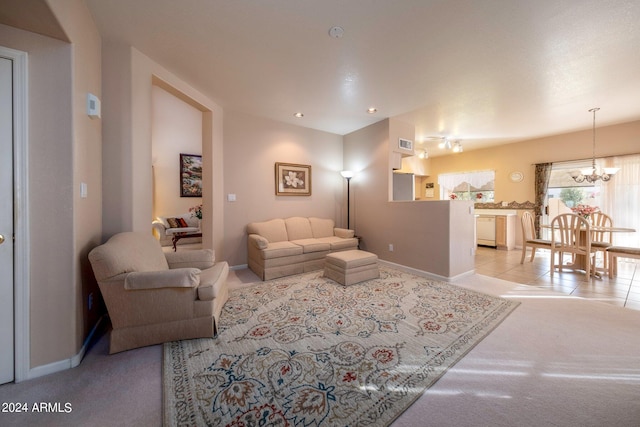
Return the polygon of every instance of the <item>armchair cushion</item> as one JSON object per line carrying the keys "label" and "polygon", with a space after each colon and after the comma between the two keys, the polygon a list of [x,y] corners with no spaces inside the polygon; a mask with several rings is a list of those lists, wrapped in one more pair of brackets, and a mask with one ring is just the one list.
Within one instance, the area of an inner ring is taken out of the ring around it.
{"label": "armchair cushion", "polygon": [[164,253],[170,269],[183,268],[195,268],[203,270],[214,266],[215,262],[215,252],[211,249],[205,249],[201,250],[173,252]]}
{"label": "armchair cushion", "polygon": [[[91,264],[95,275],[98,282],[125,273],[129,273],[135,271],[160,271],[169,269],[166,257],[163,253],[161,248],[155,239],[149,239],[147,235],[142,235],[139,233],[121,233],[111,237],[109,245],[102,245],[94,249],[91,256]],[[128,250],[121,250],[125,248]]]}
{"label": "armchair cushion", "polygon": [[168,270],[160,271],[132,272],[126,275],[124,282],[124,288],[127,290],[142,290],[166,288],[170,287],[177,288],[190,288],[197,287],[200,282],[200,278],[201,270],[196,268],[177,268]]}

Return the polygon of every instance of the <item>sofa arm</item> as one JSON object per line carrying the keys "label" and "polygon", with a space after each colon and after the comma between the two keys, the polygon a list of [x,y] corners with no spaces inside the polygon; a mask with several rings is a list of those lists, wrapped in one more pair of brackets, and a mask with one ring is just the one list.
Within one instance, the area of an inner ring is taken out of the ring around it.
{"label": "sofa arm", "polygon": [[202,270],[210,268],[215,264],[215,252],[211,249],[204,249],[200,250],[172,252],[165,253],[165,256],[170,269],[189,268],[196,268]]}
{"label": "sofa arm", "polygon": [[269,243],[267,239],[259,235],[255,234],[249,234],[248,239],[248,243],[259,249],[265,249],[268,247],[268,243]]}
{"label": "sofa arm", "polygon": [[155,219],[152,223],[152,229],[156,234],[157,232],[157,237],[161,238],[166,236],[166,228],[162,221],[156,220]]}
{"label": "sofa arm", "polygon": [[341,228],[334,228],[334,234],[336,237],[345,238],[353,238],[355,235],[355,231],[353,230]]}
{"label": "sofa arm", "polygon": [[201,270],[196,268],[180,268],[176,269],[158,271],[136,272],[132,272],[127,274],[124,280],[124,288],[127,290],[143,290],[167,288],[192,288],[197,287],[200,282],[200,276]]}

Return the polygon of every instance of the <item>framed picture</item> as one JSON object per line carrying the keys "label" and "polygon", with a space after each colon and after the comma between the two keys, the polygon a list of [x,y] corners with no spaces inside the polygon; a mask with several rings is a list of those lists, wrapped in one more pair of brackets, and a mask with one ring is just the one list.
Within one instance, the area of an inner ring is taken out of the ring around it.
{"label": "framed picture", "polygon": [[276,195],[280,196],[284,195],[299,196],[311,196],[311,165],[305,165],[282,163],[275,163],[275,177]]}
{"label": "framed picture", "polygon": [[202,155],[184,154],[180,154],[180,197],[202,197]]}

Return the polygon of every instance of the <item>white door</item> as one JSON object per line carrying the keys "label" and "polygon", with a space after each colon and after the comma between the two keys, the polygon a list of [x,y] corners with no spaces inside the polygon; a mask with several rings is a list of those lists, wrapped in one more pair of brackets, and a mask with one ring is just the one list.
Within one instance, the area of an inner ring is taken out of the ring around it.
{"label": "white door", "polygon": [[0,384],[13,381],[14,377],[14,294],[13,251],[13,115],[12,89],[13,61],[0,56]]}

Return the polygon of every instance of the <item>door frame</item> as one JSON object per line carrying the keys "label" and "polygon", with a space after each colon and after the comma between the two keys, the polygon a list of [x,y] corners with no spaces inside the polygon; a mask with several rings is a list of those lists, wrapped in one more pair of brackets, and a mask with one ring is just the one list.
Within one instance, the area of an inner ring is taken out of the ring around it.
{"label": "door frame", "polygon": [[14,316],[15,320],[14,343],[15,364],[14,371],[14,382],[20,382],[29,378],[30,366],[30,338],[29,334],[30,320],[29,303],[30,281],[29,254],[30,250],[29,227],[29,219],[30,215],[28,193],[28,72],[28,57],[26,52],[0,46],[0,55],[13,61],[13,126],[14,130],[13,145],[14,209]]}

